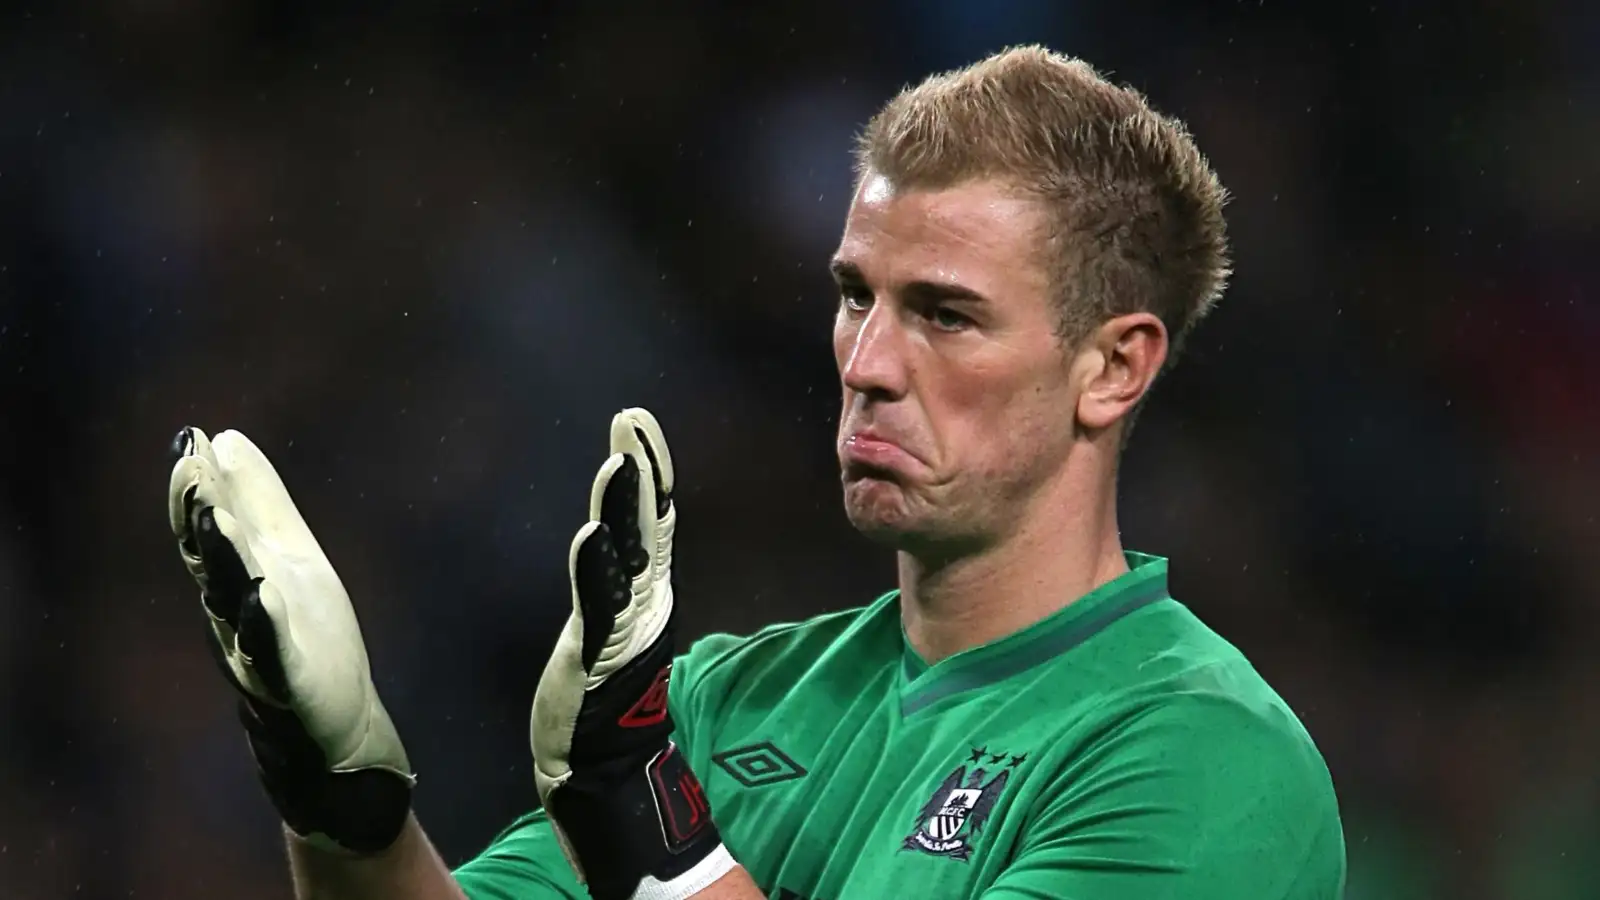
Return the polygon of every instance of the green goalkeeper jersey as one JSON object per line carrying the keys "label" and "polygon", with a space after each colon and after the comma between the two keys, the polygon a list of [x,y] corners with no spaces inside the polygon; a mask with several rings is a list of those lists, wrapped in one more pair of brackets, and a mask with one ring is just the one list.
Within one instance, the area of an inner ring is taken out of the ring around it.
{"label": "green goalkeeper jersey", "polygon": [[[1343,892],[1346,852],[1328,768],[1296,716],[1242,655],[1168,594],[1166,560],[1129,553],[1131,571],[1026,630],[927,666],[907,645],[895,593],[867,607],[765,629],[745,639],[714,634],[695,643],[676,663],[668,692],[679,744],[704,784],[725,843],[771,900],[936,900],[983,897],[987,900],[1337,900]],[[586,899],[541,812],[516,821],[455,875],[471,900]]]}

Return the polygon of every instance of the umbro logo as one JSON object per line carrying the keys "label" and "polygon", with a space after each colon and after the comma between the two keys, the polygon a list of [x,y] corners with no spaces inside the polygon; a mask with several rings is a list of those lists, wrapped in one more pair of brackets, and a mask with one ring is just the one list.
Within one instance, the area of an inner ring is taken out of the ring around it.
{"label": "umbro logo", "polygon": [[807,774],[807,770],[769,741],[720,752],[712,756],[712,761],[735,779],[738,783],[747,788],[757,788],[801,778]]}

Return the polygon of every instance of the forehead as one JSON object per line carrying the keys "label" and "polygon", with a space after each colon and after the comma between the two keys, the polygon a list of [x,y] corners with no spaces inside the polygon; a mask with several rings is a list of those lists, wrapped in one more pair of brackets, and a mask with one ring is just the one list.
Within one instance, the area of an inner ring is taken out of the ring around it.
{"label": "forehead", "polygon": [[903,281],[926,280],[957,281],[985,293],[1007,285],[1020,286],[1019,282],[1043,282],[1044,276],[1035,252],[1040,238],[1041,213],[1036,203],[992,180],[970,181],[940,189],[899,189],[882,176],[869,172],[855,191],[835,262],[854,265],[872,280]]}

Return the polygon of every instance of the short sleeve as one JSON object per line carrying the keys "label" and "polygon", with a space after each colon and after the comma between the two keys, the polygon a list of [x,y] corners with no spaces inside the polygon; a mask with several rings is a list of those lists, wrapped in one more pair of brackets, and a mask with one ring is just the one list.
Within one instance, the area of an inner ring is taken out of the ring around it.
{"label": "short sleeve", "polygon": [[693,759],[703,733],[717,718],[723,697],[705,688],[709,677],[724,668],[732,655],[747,643],[745,639],[721,633],[713,633],[694,642],[688,650],[675,658],[668,690],[669,710],[674,722],[674,740],[689,757]]}
{"label": "short sleeve", "polygon": [[1345,851],[1337,804],[1325,764],[1303,729],[1285,708],[1254,708],[1228,698],[1196,693],[1166,698],[1125,715],[1086,753],[1073,760],[1024,827],[1014,859],[982,898],[997,900],[1340,900],[1345,880]]}
{"label": "short sleeve", "polygon": [[546,815],[540,810],[522,816],[499,834],[484,852],[455,870],[454,876],[469,900],[587,900],[588,894],[577,881],[558,844],[557,839]]}

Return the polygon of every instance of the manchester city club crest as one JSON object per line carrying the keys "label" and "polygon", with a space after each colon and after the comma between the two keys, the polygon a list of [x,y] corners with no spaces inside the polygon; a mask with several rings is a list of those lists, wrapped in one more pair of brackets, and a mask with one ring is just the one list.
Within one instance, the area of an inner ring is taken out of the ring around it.
{"label": "manchester city club crest", "polygon": [[[990,753],[986,750],[975,750],[968,762],[973,764],[971,769],[964,763],[951,772],[920,811],[916,830],[904,840],[902,848],[967,862],[971,854],[971,842],[985,825],[1009,780],[1011,767],[1020,764],[1024,758]],[[1002,767],[993,772],[982,765],[985,760]]]}

